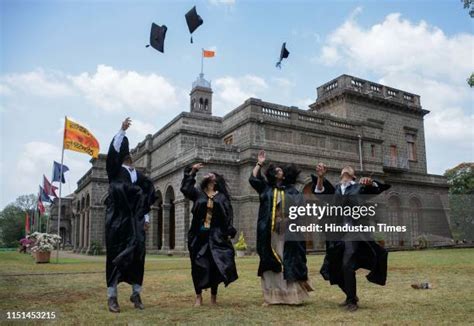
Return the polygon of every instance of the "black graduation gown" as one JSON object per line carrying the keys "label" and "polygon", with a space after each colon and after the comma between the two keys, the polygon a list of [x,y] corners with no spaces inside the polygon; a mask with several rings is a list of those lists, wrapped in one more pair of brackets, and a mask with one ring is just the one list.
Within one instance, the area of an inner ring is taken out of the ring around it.
{"label": "black graduation gown", "polygon": [[[356,257],[356,264],[355,269],[363,268],[371,271],[366,277],[368,281],[376,284],[383,285],[386,283],[388,254],[387,250],[375,242],[368,239],[360,239],[357,248],[354,254]],[[327,180],[324,180],[324,192],[320,193],[315,193],[317,177],[312,174],[313,186],[313,192],[317,195],[332,195],[331,204],[335,205],[348,206],[362,205],[370,197],[377,195],[390,188],[390,185],[375,181],[379,187],[365,186],[357,183],[346,188],[344,195],[342,195],[340,184],[335,187]],[[329,284],[337,284],[344,289],[344,281],[342,265],[345,245],[343,240],[326,241],[326,254],[320,272],[324,279],[331,282]],[[352,223],[352,217],[339,218],[339,223]],[[339,235],[342,238],[344,234]]]}
{"label": "black graduation gown", "polygon": [[118,154],[111,143],[107,157],[106,168],[109,180],[108,196],[106,200],[106,217],[105,222],[106,244],[106,280],[109,287],[122,282],[141,285],[143,281],[145,257],[145,244],[144,215],[150,212],[150,207],[156,199],[154,187],[150,179],[137,171],[137,181],[133,185],[128,171],[122,166],[123,158],[128,152],[128,139],[125,137],[121,145],[120,151]]}
{"label": "black graduation gown", "polygon": [[[201,229],[207,213],[207,205],[208,197],[206,193],[196,186],[195,174],[190,174],[190,168],[184,170],[184,176],[180,189],[184,196],[193,202],[192,212],[193,216],[188,234],[188,248],[191,262],[193,283],[196,289],[205,289],[224,281],[225,286],[238,279],[238,277],[235,261],[235,253],[234,248],[229,238],[235,238],[236,230],[233,226],[233,211],[230,200],[222,193],[218,193],[213,197],[214,202],[211,222],[209,230],[206,236]],[[219,271],[216,276],[213,270],[213,262]]]}
{"label": "black graduation gown", "polygon": [[[273,253],[271,245],[272,209],[274,188],[268,184],[259,171],[257,178],[251,174],[249,181],[251,185],[259,194],[260,202],[257,225],[257,252],[260,258],[258,270],[258,276],[263,276],[264,271],[283,272],[284,280],[291,281],[307,281],[308,275],[306,253],[306,243],[302,237],[300,237],[301,241],[296,241],[294,235],[290,242],[286,238],[283,251],[283,260],[281,264]],[[304,196],[292,185],[280,187],[284,190],[285,198],[285,215],[287,216],[287,210],[289,206],[296,205],[304,205]],[[287,237],[288,233],[284,236]]]}

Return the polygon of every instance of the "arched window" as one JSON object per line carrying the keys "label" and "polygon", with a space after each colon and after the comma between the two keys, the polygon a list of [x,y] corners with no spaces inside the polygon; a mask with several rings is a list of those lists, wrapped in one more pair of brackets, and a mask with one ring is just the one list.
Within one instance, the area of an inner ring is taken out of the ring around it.
{"label": "arched window", "polygon": [[421,202],[418,198],[414,197],[409,200],[409,208],[408,219],[409,217],[408,226],[410,227],[410,231],[411,235],[410,240],[412,246],[417,243],[417,238],[419,237],[422,223],[422,207]]}
{"label": "arched window", "polygon": [[[388,225],[398,226],[402,226],[402,219],[401,202],[399,196],[393,195],[388,200]],[[400,236],[400,234],[391,232],[386,234],[388,241],[389,245],[394,246],[400,246],[404,245],[403,240]]]}

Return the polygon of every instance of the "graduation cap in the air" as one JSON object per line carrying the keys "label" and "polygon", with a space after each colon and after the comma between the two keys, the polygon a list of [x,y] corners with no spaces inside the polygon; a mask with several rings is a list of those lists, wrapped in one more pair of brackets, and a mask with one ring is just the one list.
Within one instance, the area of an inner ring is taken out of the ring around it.
{"label": "graduation cap in the air", "polygon": [[286,48],[286,43],[285,41],[282,45],[280,55],[279,61],[276,63],[276,67],[280,68],[281,70],[281,63],[283,59],[288,58],[289,54],[290,54],[288,50]]}
{"label": "graduation cap in the air", "polygon": [[[190,33],[192,34],[199,26],[203,24],[203,20],[197,13],[195,5],[192,9],[187,12],[185,16],[187,25]],[[193,43],[193,39],[191,34],[191,43]]]}
{"label": "graduation cap in the air", "polygon": [[167,30],[167,26],[165,25],[160,26],[154,23],[152,23],[150,34],[150,44],[145,47],[147,47],[151,46],[152,47],[160,52],[164,53],[164,43],[166,35]]}

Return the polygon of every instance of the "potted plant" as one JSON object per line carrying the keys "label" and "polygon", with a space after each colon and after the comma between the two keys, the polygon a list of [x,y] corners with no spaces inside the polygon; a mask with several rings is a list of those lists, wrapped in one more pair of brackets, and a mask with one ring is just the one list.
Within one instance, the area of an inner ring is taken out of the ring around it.
{"label": "potted plant", "polygon": [[59,235],[44,233],[35,232],[27,237],[35,243],[31,249],[34,256],[36,263],[49,263],[50,259],[51,252],[62,238],[58,236]]}
{"label": "potted plant", "polygon": [[385,238],[383,233],[379,232],[375,232],[374,234],[374,238],[375,242],[377,242],[383,249],[385,246]]}
{"label": "potted plant", "polygon": [[235,243],[235,248],[237,255],[237,257],[243,257],[245,254],[246,249],[247,251],[247,245],[244,238],[243,232],[241,232],[238,240],[236,244]]}

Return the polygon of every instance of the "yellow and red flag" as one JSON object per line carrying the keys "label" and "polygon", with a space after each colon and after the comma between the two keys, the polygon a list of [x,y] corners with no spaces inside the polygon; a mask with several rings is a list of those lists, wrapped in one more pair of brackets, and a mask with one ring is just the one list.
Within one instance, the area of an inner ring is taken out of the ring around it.
{"label": "yellow and red flag", "polygon": [[214,57],[215,55],[215,51],[208,50],[204,50],[203,48],[203,57],[208,58]]}
{"label": "yellow and red flag", "polygon": [[97,158],[99,153],[100,148],[99,143],[92,133],[90,133],[88,129],[77,123],[70,120],[66,116],[64,135],[64,149],[85,153],[93,157],[93,158]]}

